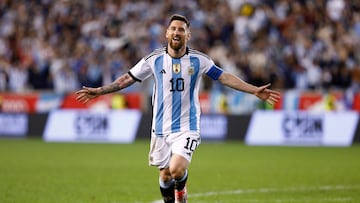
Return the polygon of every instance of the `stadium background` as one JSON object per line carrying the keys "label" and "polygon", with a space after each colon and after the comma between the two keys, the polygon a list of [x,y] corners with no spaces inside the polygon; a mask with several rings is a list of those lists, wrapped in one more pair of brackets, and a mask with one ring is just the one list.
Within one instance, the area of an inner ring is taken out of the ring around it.
{"label": "stadium background", "polygon": [[[232,91],[208,80],[204,81],[200,97],[203,113],[202,128],[203,144],[199,148],[190,167],[192,177],[189,181],[189,202],[259,202],[306,202],[310,203],[329,202],[360,202],[360,165],[359,158],[360,126],[359,122],[360,100],[359,88],[360,78],[360,1],[332,0],[151,0],[146,1],[134,0],[0,0],[0,203],[35,202],[40,203],[103,202],[155,202],[159,199],[157,169],[147,166],[147,158],[151,111],[150,105],[151,85],[149,81],[137,84],[121,92],[104,96],[84,105],[76,103],[74,92],[83,85],[94,86],[108,83],[125,72],[144,55],[153,49],[164,45],[164,28],[170,15],[175,12],[188,16],[191,21],[192,33],[191,46],[210,55],[217,64],[253,84],[260,85],[269,82],[282,93],[281,102],[272,108],[249,95]],[[275,147],[266,145],[290,145],[290,147]],[[248,147],[252,144],[267,146]]]}
{"label": "stadium background", "polygon": [[108,83],[125,72],[142,57],[154,49],[164,45],[164,28],[171,13],[185,14],[191,20],[192,36],[190,46],[209,54],[217,64],[253,84],[260,85],[271,82],[273,88],[282,92],[281,102],[274,107],[270,107],[251,96],[237,92],[205,79],[200,98],[204,114],[215,114],[237,119],[243,128],[231,130],[234,122],[230,121],[229,132],[242,131],[241,135],[229,133],[225,136],[242,138],[253,112],[260,110],[273,111],[342,112],[360,112],[360,95],[358,91],[360,80],[360,3],[356,1],[333,0],[301,1],[280,0],[274,1],[240,0],[180,1],[118,1],[114,0],[102,1],[45,1],[0,1],[0,65],[1,131],[3,135],[19,134],[8,129],[8,123],[19,118],[10,115],[24,113],[29,122],[21,136],[43,134],[48,114],[54,110],[71,109],[101,110],[138,109],[147,119],[150,112],[151,81],[137,84],[119,93],[106,96],[87,105],[78,104],[74,99],[74,92],[82,86],[97,86]]}

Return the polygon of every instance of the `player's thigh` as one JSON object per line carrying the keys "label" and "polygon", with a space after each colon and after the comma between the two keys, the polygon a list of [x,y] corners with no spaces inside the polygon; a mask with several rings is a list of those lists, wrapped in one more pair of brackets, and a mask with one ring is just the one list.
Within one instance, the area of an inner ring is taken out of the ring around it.
{"label": "player's thigh", "polygon": [[159,137],[153,134],[151,137],[150,149],[149,156],[149,165],[156,166],[161,169],[163,168],[167,168],[169,164],[171,156],[171,148],[169,144],[166,141],[165,137]]}
{"label": "player's thigh", "polygon": [[[174,138],[171,149],[173,155],[179,155],[186,159],[190,164],[193,154],[201,142],[200,134],[196,132],[186,132],[180,134],[175,138]],[[175,160],[182,160],[179,158]]]}

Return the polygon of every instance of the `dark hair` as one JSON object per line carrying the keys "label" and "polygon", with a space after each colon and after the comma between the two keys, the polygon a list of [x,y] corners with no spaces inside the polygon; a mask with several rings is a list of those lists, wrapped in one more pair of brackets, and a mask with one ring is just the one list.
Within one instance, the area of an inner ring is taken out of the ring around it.
{"label": "dark hair", "polygon": [[173,14],[170,19],[169,24],[170,25],[172,21],[177,20],[184,22],[185,22],[188,28],[190,27],[190,23],[188,19],[184,16],[179,14]]}

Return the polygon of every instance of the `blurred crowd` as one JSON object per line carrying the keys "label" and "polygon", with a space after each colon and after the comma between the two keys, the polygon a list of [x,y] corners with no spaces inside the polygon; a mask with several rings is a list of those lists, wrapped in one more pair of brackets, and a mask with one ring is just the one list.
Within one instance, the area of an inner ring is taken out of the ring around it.
{"label": "blurred crowd", "polygon": [[[190,46],[210,55],[219,66],[234,73],[252,84],[259,85],[271,82],[274,88],[283,90],[290,89],[313,90],[344,89],[358,91],[360,83],[360,1],[332,0],[183,0],[19,0],[1,0],[0,5],[0,91],[23,92],[37,90],[48,90],[63,93],[74,91],[84,85],[93,87],[112,82],[115,78],[129,70],[135,63],[154,49],[165,45],[165,30],[170,15],[177,12],[190,18],[192,35]],[[206,79],[203,91],[211,90],[215,85]],[[140,91],[142,86],[135,86],[126,91]]]}

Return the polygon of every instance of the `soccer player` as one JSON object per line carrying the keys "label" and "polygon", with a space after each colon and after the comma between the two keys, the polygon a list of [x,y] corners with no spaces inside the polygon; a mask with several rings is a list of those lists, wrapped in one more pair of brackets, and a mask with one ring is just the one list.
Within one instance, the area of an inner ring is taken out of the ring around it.
{"label": "soccer player", "polygon": [[95,88],[85,87],[75,93],[78,93],[77,100],[84,103],[101,95],[118,91],[131,85],[136,82],[140,82],[152,76],[155,82],[152,100],[153,113],[151,139],[149,157],[149,165],[155,166],[159,168],[159,177],[160,191],[165,203],[183,203],[187,202],[187,195],[186,184],[188,177],[188,167],[194,151],[201,142],[199,125],[200,123],[200,106],[198,96],[202,74],[206,76],[236,90],[242,91],[256,96],[260,99],[266,101],[272,105],[278,101],[280,97],[280,93],[276,91],[269,89],[270,84],[258,87],[250,84],[230,73],[226,72],[219,67],[205,54],[193,49],[189,48],[187,44],[191,36],[189,20],[184,16],[175,14],[171,16],[166,32],[167,46],[157,49],[143,58],[125,74],[118,78],[110,84]]}

